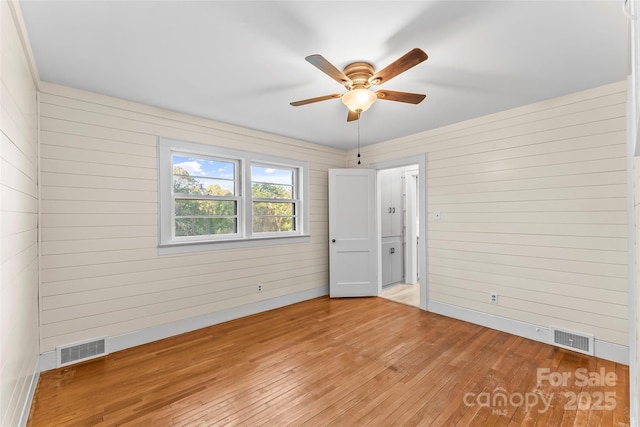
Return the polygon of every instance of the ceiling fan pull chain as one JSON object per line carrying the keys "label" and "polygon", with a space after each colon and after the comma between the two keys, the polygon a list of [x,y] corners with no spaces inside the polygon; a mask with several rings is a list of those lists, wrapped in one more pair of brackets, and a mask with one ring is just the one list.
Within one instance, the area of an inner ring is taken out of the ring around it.
{"label": "ceiling fan pull chain", "polygon": [[361,157],[360,154],[360,112],[358,112],[357,128],[358,132],[357,134],[358,140],[358,149],[357,156],[358,160],[357,164],[359,165],[361,164],[360,157]]}

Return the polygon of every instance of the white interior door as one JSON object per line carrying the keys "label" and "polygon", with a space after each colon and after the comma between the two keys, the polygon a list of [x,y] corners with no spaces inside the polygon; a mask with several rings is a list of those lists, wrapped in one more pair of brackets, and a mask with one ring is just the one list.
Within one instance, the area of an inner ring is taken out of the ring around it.
{"label": "white interior door", "polygon": [[377,237],[375,191],[375,169],[329,169],[329,213],[330,297],[349,297],[376,296],[378,291],[377,280]]}

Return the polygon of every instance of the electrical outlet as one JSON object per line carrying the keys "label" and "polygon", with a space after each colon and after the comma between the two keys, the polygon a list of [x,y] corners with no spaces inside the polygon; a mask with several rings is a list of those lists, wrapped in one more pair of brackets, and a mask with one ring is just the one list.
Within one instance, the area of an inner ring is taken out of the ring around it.
{"label": "electrical outlet", "polygon": [[262,284],[258,284],[257,287],[257,289],[256,289],[258,293],[261,293],[263,290],[263,286]]}
{"label": "electrical outlet", "polygon": [[493,304],[498,304],[498,293],[494,292],[490,292],[490,302]]}

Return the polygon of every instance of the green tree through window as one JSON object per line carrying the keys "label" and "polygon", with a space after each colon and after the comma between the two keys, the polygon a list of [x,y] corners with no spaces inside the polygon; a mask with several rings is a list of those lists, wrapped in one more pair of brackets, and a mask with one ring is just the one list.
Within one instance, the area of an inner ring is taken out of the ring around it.
{"label": "green tree through window", "polygon": [[296,230],[296,201],[295,172],[291,169],[268,167],[255,165],[251,167],[252,177],[253,219],[253,229],[254,233],[271,232],[290,232]]}
{"label": "green tree through window", "polygon": [[[174,208],[175,212],[175,236],[194,236],[228,234],[237,233],[237,201],[232,198],[225,201],[225,198],[233,197],[233,192],[222,188],[221,183],[209,183],[205,188],[204,179],[191,176],[188,171],[181,167],[173,165],[173,190],[176,195]],[[179,196],[184,195],[185,199]]]}
{"label": "green tree through window", "polygon": [[160,137],[158,141],[159,236],[159,253],[167,254],[282,244],[299,237],[308,238],[310,228],[308,162],[301,160],[281,157],[268,152],[256,153],[230,148]]}
{"label": "green tree through window", "polygon": [[252,183],[252,194],[255,199],[285,199],[281,202],[271,201],[253,201],[253,211],[254,215],[253,222],[253,228],[254,232],[266,232],[295,231],[294,214],[294,203],[283,201],[287,199],[291,199],[290,192],[278,185],[263,183]]}

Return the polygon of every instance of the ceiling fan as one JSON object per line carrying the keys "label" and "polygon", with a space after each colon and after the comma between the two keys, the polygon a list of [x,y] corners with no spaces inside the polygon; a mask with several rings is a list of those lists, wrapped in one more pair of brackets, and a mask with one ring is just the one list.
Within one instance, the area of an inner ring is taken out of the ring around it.
{"label": "ceiling fan", "polygon": [[378,99],[409,103],[418,105],[427,95],[386,90],[371,91],[369,87],[380,85],[424,61],[428,58],[427,54],[419,48],[415,48],[410,51],[383,69],[376,72],[373,66],[366,62],[356,62],[349,64],[341,71],[322,56],[318,54],[307,56],[306,60],[345,87],[348,91],[343,94],[333,94],[292,102],[291,106],[299,106],[326,100],[341,98],[343,103],[349,108],[347,121],[359,120],[360,113],[365,111]]}

